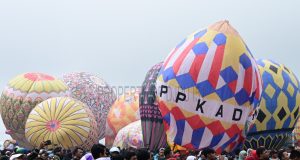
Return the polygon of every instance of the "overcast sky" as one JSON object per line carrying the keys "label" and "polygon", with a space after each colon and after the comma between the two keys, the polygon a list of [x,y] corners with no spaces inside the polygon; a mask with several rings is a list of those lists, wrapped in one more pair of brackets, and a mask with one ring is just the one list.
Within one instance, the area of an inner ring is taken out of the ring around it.
{"label": "overcast sky", "polygon": [[300,1],[292,0],[250,0],[246,2],[239,0],[212,0],[206,1],[172,0],[68,0],[0,0],[0,89],[2,90],[8,81],[16,75],[26,72],[42,72],[57,76],[74,71],[86,71],[98,74],[110,84],[115,86],[120,85],[140,85],[143,80],[148,69],[153,65],[163,60],[168,54],[170,50],[186,36],[194,31],[205,27],[219,20],[227,19],[239,32],[256,58],[267,58],[284,64],[294,71],[296,75],[300,76],[300,53],[299,49],[300,45]]}

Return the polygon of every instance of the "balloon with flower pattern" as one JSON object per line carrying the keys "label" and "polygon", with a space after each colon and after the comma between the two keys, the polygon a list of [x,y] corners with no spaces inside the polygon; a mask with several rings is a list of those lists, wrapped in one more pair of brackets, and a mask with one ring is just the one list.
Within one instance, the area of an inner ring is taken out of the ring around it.
{"label": "balloon with flower pattern", "polygon": [[26,73],[18,76],[10,80],[8,84],[3,91],[0,102],[1,111],[1,115],[6,128],[9,132],[13,139],[17,140],[19,145],[25,147],[29,147],[30,145],[26,140],[24,135],[25,127],[25,123],[31,110],[39,103],[47,99],[52,97],[65,96],[69,96],[68,87],[60,80],[52,76],[46,74],[40,73]]}
{"label": "balloon with flower pattern", "polygon": [[92,146],[94,144],[98,143],[98,136],[99,128],[97,128],[97,124],[94,116],[91,110],[83,103],[79,101],[69,97],[54,97],[46,100],[37,105],[30,113],[27,120],[25,127],[25,136],[32,146],[37,147],[44,141],[51,140],[53,146],[54,144],[62,146],[65,149],[71,149],[77,147],[82,147],[88,151]]}
{"label": "balloon with flower pattern", "polygon": [[139,120],[129,124],[120,130],[116,136],[115,140],[114,141],[113,146],[121,147],[122,148],[139,148],[143,147],[143,136],[141,126],[141,121]]}

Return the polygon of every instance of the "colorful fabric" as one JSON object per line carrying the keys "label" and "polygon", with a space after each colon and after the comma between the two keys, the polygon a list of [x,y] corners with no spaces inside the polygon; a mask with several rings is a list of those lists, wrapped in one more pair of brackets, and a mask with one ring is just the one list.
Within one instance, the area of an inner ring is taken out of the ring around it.
{"label": "colorful fabric", "polygon": [[95,117],[97,122],[97,126],[100,130],[100,131],[97,136],[99,140],[103,138],[104,138],[106,124],[106,120],[108,112],[113,103],[116,99],[116,97],[111,87],[102,79],[95,75],[88,73],[83,72],[79,72],[77,73],[73,73],[67,74],[63,76],[63,80],[69,87],[73,98],[77,99],[86,104],[93,113]]}
{"label": "colorful fabric", "polygon": [[268,149],[273,149],[277,150],[282,149],[282,148],[288,140],[291,135],[291,134],[285,131],[279,132],[281,131],[276,131],[276,133],[268,133],[264,132],[259,134],[252,135],[247,137],[246,141],[244,143],[244,148],[251,148],[256,149],[261,146],[263,146]]}
{"label": "colorful fabric", "polygon": [[142,89],[140,95],[140,109],[139,107],[140,113],[142,126],[143,136],[144,145],[151,150],[158,150],[158,149],[166,146],[166,135],[164,129],[163,123],[162,116],[159,110],[158,105],[156,98],[156,89],[155,87],[158,74],[162,66],[162,62],[153,66],[148,72],[144,81],[142,85]]}
{"label": "colorful fabric", "polygon": [[25,136],[32,146],[37,147],[44,141],[51,140],[52,144],[61,145],[63,148],[68,149],[74,148],[80,146],[88,150],[92,147],[93,144],[98,143],[98,138],[97,136],[99,131],[93,114],[85,104],[77,100],[67,97],[56,97],[44,101],[36,106],[30,113],[25,126]]}
{"label": "colorful fabric", "polygon": [[224,150],[231,151],[246,138],[243,132],[246,122],[253,122],[257,108],[261,93],[261,78],[255,61],[250,51],[238,33],[231,27],[227,21],[221,21],[203,30],[196,32],[189,36],[176,46],[165,60],[156,83],[159,100],[159,107],[163,117],[168,138],[170,140],[176,144],[189,149],[201,149],[207,147],[214,148],[218,153]]}
{"label": "colorful fabric", "polygon": [[130,148],[128,147],[137,148],[141,148],[143,145],[143,136],[141,126],[141,122],[140,120],[132,123],[131,123],[120,130],[117,135],[114,141],[113,146],[115,146],[123,148]]}
{"label": "colorful fabric", "polygon": [[24,133],[25,127],[25,123],[30,112],[37,104],[47,99],[52,97],[65,96],[69,96],[68,87],[60,80],[52,76],[46,74],[40,73],[25,73],[14,78],[10,81],[2,93],[0,103],[1,111],[1,115],[6,128],[9,132],[13,139],[17,140],[20,146],[25,147],[30,147],[30,144],[26,141]]}
{"label": "colorful fabric", "polygon": [[127,92],[127,93],[118,98],[113,105],[110,110],[107,117],[107,121],[105,135],[105,145],[110,148],[112,145],[116,136],[120,129],[121,129],[127,125],[138,120],[140,120],[139,107],[139,92]]}
{"label": "colorful fabric", "polygon": [[[283,65],[269,60],[258,60],[257,62],[260,73],[263,83],[262,98],[260,104],[260,110],[253,126],[248,132],[247,137],[245,144],[246,148],[251,148],[255,149],[260,146],[255,144],[266,144],[267,149],[277,149],[282,147],[287,139],[287,136],[291,134],[294,128],[295,122],[298,117],[300,102],[299,86],[299,82],[297,78],[290,69]],[[276,145],[269,142],[271,141],[275,141]],[[277,147],[275,148],[267,148],[269,147]]]}

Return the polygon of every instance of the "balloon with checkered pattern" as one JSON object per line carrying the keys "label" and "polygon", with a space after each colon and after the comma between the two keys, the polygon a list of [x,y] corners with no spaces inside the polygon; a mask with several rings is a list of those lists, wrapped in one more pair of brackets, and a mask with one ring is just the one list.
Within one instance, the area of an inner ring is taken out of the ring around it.
{"label": "balloon with checkered pattern", "polygon": [[299,82],[297,78],[292,71],[283,65],[270,60],[262,59],[257,60],[258,67],[262,78],[263,84],[262,96],[260,104],[260,110],[254,124],[252,128],[250,128],[247,134],[247,138],[244,145],[244,148],[250,148],[255,149],[260,146],[264,146],[268,149],[280,149],[285,143],[291,135],[295,124],[298,117],[300,101],[299,86]]}
{"label": "balloon with checkered pattern", "polygon": [[243,142],[245,135],[243,131],[247,122],[250,126],[256,117],[258,105],[261,94],[261,80],[255,59],[237,31],[230,25],[228,21],[221,21],[212,25],[207,28],[193,33],[186,38],[174,48],[164,62],[161,70],[156,82],[157,95],[159,100],[159,108],[162,114],[168,142],[190,149],[201,149],[207,147],[213,148],[219,153],[224,150],[232,151]]}

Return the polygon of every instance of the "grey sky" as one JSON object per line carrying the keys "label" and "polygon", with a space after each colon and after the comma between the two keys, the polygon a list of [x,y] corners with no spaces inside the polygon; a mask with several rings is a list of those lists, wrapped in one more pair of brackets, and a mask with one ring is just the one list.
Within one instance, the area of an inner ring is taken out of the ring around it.
{"label": "grey sky", "polygon": [[223,1],[211,0],[207,1],[169,0],[88,0],[0,0],[0,89],[2,89],[9,80],[20,73],[37,71],[59,76],[64,73],[75,71],[86,71],[99,74],[111,85],[140,85],[147,71],[151,66],[164,59],[172,48],[186,36],[196,30],[207,26],[222,19],[227,19],[239,32],[256,58],[267,58],[285,64],[300,76],[299,50],[300,42],[300,9],[299,11],[300,1],[286,0],[265,0],[237,1],[229,0]]}

